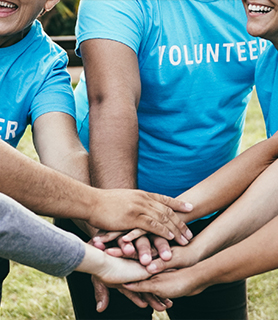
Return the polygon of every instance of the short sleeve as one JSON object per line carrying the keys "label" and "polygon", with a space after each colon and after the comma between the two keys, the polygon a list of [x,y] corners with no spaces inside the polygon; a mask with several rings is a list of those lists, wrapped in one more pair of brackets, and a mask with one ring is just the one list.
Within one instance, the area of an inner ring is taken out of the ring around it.
{"label": "short sleeve", "polygon": [[75,118],[75,104],[72,86],[71,85],[71,79],[67,69],[68,58],[65,52],[61,52],[58,56],[50,60],[44,68],[39,68],[41,73],[41,77],[43,80],[41,86],[34,98],[29,112],[29,117],[30,115],[32,125],[37,118],[42,115],[49,112],[63,112],[68,114]]}
{"label": "short sleeve", "polygon": [[76,28],[76,33],[77,41],[76,52],[80,57],[80,44],[84,41],[90,39],[107,39],[120,42],[128,46],[137,53],[139,49],[144,29],[144,14],[139,2],[135,0],[125,0],[121,1],[109,0],[81,0]]}

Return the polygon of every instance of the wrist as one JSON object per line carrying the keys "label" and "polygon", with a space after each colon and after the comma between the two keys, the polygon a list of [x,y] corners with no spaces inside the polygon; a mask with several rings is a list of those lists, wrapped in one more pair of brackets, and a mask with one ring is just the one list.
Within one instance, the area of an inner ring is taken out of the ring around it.
{"label": "wrist", "polygon": [[208,269],[205,263],[201,262],[187,269],[184,271],[188,270],[187,274],[184,275],[189,279],[190,294],[188,295],[193,295],[198,294],[205,290],[207,288],[217,283],[214,276],[211,273]]}
{"label": "wrist", "polygon": [[100,212],[101,204],[103,198],[102,191],[102,190],[97,188],[91,187],[87,187],[89,188],[87,194],[86,192],[86,196],[84,193],[84,203],[83,201],[84,207],[84,212],[82,220],[83,220],[91,226],[93,227],[97,227],[97,220],[98,212]]}
{"label": "wrist", "polygon": [[96,276],[98,276],[101,272],[103,268],[105,259],[105,253],[102,251],[86,243],[85,244],[85,254],[83,260],[75,270],[76,271],[92,274]]}

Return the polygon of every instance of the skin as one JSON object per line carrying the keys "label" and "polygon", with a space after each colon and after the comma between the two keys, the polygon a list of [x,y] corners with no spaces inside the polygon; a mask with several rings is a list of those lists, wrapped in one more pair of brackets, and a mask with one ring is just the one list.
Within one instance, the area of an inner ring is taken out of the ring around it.
{"label": "skin", "polygon": [[[252,182],[271,164],[275,161],[278,156],[278,136],[276,133],[273,137],[250,148],[221,168],[209,177],[176,198],[185,201],[189,201],[194,206],[190,213],[185,215],[180,215],[181,219],[187,223],[227,207],[235,200],[242,195]],[[94,238],[94,242],[108,242],[113,240],[121,234],[111,232]],[[142,230],[133,230],[122,238],[123,241],[132,241],[146,233]],[[120,256],[119,250],[113,249],[116,254]],[[110,248],[107,252],[111,253],[113,252]],[[217,193],[217,198],[214,197]]]}
{"label": "skin", "polygon": [[[0,168],[1,175],[0,188],[1,192],[8,195],[35,212],[44,215],[82,220],[83,225],[89,234],[94,234],[94,227],[110,230],[126,230],[141,226],[144,229],[158,234],[168,239],[180,239],[186,227],[173,211],[187,212],[187,208],[183,202],[159,195],[147,193],[137,190],[100,190],[89,186],[88,156],[78,139],[74,119],[69,115],[62,113],[47,113],[36,119],[33,129],[34,143],[42,163],[50,167],[50,168],[36,162],[21,154],[6,143],[0,140],[1,159]],[[49,11],[59,0],[39,0],[35,1],[23,0],[17,0],[13,2],[6,2],[0,6],[0,47],[10,46],[18,42],[27,34],[33,21],[43,10]]]}
{"label": "skin", "polygon": [[[277,235],[278,219],[277,184],[273,177],[277,175],[278,170],[277,159],[256,179],[246,191],[221,217],[222,220],[227,222],[227,218],[232,212],[234,220],[237,220],[237,212],[241,212],[243,225],[239,225],[239,229],[234,232],[234,240],[229,244],[238,243],[198,263],[192,267],[181,269],[171,273],[162,273],[153,277],[149,281],[145,281],[123,286],[131,290],[142,292],[152,292],[164,298],[166,291],[168,297],[177,297],[185,295],[193,295],[199,293],[213,284],[230,282],[242,279],[258,274],[278,268],[278,261],[275,252],[277,251],[278,241]],[[243,1],[248,18],[247,29],[250,34],[254,36],[259,36],[270,40],[277,49],[278,31],[277,11],[278,7],[278,1],[250,1]],[[161,261],[153,266],[153,272],[157,272],[170,267],[170,264],[162,266]],[[265,224],[255,233],[253,227],[253,223],[258,221],[259,220]],[[247,238],[242,241],[238,234],[243,234],[244,229],[248,229]],[[260,11],[268,12],[266,13],[258,12],[248,5],[263,7]],[[217,219],[208,229],[213,228],[217,223]],[[183,259],[178,267],[185,266]],[[250,158],[250,166],[255,158]],[[251,211],[253,214],[253,218],[247,213]],[[257,157],[261,155],[258,150]],[[268,216],[267,220],[264,216]],[[266,224],[266,220],[270,221]]]}
{"label": "skin", "polygon": [[[273,0],[254,0],[250,1],[244,0],[243,3],[247,16],[248,20],[247,25],[247,31],[252,35],[257,37],[261,37],[271,41],[278,50],[278,5],[277,1]],[[264,13],[248,9],[249,5],[261,6],[265,7]]]}
{"label": "skin", "polygon": [[[250,34],[255,37],[261,37],[271,41],[278,50],[278,2],[265,0],[261,1],[250,1],[244,0],[243,3],[248,18],[247,29]],[[183,219],[186,223],[197,218],[204,216],[204,212],[212,212],[214,211],[209,209],[210,204],[203,205],[201,201],[200,204],[204,208],[196,207],[196,201],[201,194],[210,192],[211,196],[214,192],[214,189],[210,187],[213,185],[206,179],[208,187],[203,183],[202,191],[198,191],[199,195],[196,192],[196,187],[178,197],[178,199],[186,199],[194,204],[194,210],[192,214],[183,216]],[[133,230],[133,231],[121,239],[125,242],[129,242],[146,233],[142,230]],[[100,246],[100,242],[105,243],[111,241],[114,235],[109,233],[97,239],[97,245]],[[108,249],[108,253],[119,256],[123,256],[129,254],[125,251],[121,250],[114,248],[116,249]],[[169,252],[170,248],[165,241],[161,240],[164,244],[165,247],[164,252]],[[149,247],[148,250],[143,248],[143,254],[146,250],[148,253],[148,261],[152,260],[151,259]],[[259,10],[254,10],[248,6],[257,6],[261,9]],[[221,194],[221,198],[225,201],[226,195]],[[194,198],[190,198],[192,194]],[[228,180],[230,179],[227,175]]]}
{"label": "skin", "polygon": [[[81,44],[81,51],[85,69],[90,108],[90,150],[94,150],[90,155],[90,171],[92,182],[96,185],[104,188],[109,187],[116,188],[120,185],[129,188],[136,188],[137,145],[138,141],[138,131],[136,111],[141,88],[136,54],[129,48],[117,42],[107,40],[96,39],[86,41]],[[132,246],[131,241],[146,232],[137,230],[132,233],[118,240],[119,249],[109,249],[111,253],[120,256],[133,256],[136,249],[141,263],[146,265],[152,260],[150,247],[145,236],[136,241],[136,247]],[[224,192],[223,204],[218,204],[218,208],[222,208],[231,203],[231,199],[235,199],[242,194],[256,176],[244,178],[248,172],[243,172],[244,176],[238,175],[242,180],[246,181],[241,190],[233,189]],[[210,200],[209,206],[195,207],[199,196],[198,192],[193,192],[180,195],[180,200],[184,197],[195,197],[194,209],[191,214],[185,217],[185,221],[191,221],[195,217],[201,217],[208,211],[213,212],[214,203]],[[157,243],[157,249],[160,254],[161,261],[167,262],[172,255],[170,247],[164,239],[160,239]],[[104,249],[103,238],[97,237],[94,244]],[[204,190],[209,191],[212,195],[214,188]],[[236,195],[231,194],[231,190],[236,190]],[[185,236],[186,240],[191,240],[190,236]],[[259,169],[258,174],[262,173]],[[97,300],[101,299],[98,295]],[[123,118],[127,120],[123,122]],[[122,125],[114,125],[118,123]]]}
{"label": "skin", "polygon": [[278,247],[277,229],[278,225],[278,216],[249,237],[237,244],[216,254],[213,256],[197,264],[192,267],[180,269],[176,271],[172,272],[163,273],[153,276],[150,280],[124,285],[127,289],[142,292],[152,292],[161,297],[169,297],[174,298],[186,295],[187,296],[198,294],[211,285],[236,281],[255,275],[276,269],[278,268],[278,260],[276,255],[272,253],[277,251]]}
{"label": "skin", "polygon": [[[172,247],[172,259],[167,261],[161,258],[154,260],[147,266],[147,270],[152,273],[161,272],[168,269],[177,268],[182,268],[191,266],[215,253],[240,241],[250,235],[276,216],[278,204],[275,195],[278,190],[275,182],[272,177],[277,174],[278,166],[277,160],[278,154],[278,135],[277,133],[272,137],[254,146],[243,153],[209,177],[197,185],[180,196],[190,200],[194,205],[193,212],[185,216],[195,219],[213,212],[219,209],[229,206],[219,217],[191,241],[190,244],[184,247]],[[107,253],[114,255],[113,250],[106,250]],[[265,204],[268,204],[267,210]]]}
{"label": "skin", "polygon": [[[42,163],[56,170],[54,171],[30,160],[5,143],[0,141],[1,154],[5,156],[0,166],[1,176],[1,191],[20,202],[33,211],[43,215],[75,219],[76,224],[91,236],[95,235],[95,227],[110,230],[128,230],[139,226],[144,229],[158,234],[168,239],[176,238],[182,245],[184,241],[183,234],[187,228],[173,211],[188,212],[187,208],[182,202],[159,195],[129,190],[102,190],[85,186],[90,183],[88,176],[88,156],[77,138],[75,122],[69,115],[58,113],[41,115],[35,122],[33,130],[35,146]],[[37,0],[36,2],[27,0],[17,0],[13,2],[6,2],[0,6],[0,47],[10,46],[23,39],[30,29],[32,22],[41,12],[50,10],[59,0]],[[76,181],[56,172],[59,171],[81,182]],[[112,216],[118,221],[111,220]],[[111,215],[113,211],[115,215]]]}
{"label": "skin", "polygon": [[0,6],[0,47],[6,47],[14,44],[24,38],[29,31],[34,20],[38,17],[42,10],[49,11],[60,1],[58,0],[38,0],[30,2],[29,0],[15,0],[11,2],[9,1],[4,1],[7,6]]}
{"label": "skin", "polygon": [[[96,187],[105,188],[124,188],[133,189],[137,188],[137,164],[138,130],[137,109],[141,93],[141,85],[137,57],[134,51],[122,44],[114,41],[97,39],[82,42],[81,51],[86,77],[90,110],[90,146],[89,165],[91,184]],[[98,282],[94,281],[98,311],[104,311],[108,304],[108,290]],[[136,249],[141,253],[143,263],[146,256],[146,262],[150,261],[150,254],[145,249],[146,238],[138,241]],[[135,249],[131,242],[127,243],[123,242],[119,243],[123,252],[129,255],[134,253]],[[188,243],[188,237],[187,228],[184,228],[181,237],[175,239],[179,244],[184,245]],[[124,292],[139,306],[145,305],[144,301],[130,296],[130,292]],[[157,251],[164,252],[163,247]],[[171,254],[169,250],[165,255]]]}

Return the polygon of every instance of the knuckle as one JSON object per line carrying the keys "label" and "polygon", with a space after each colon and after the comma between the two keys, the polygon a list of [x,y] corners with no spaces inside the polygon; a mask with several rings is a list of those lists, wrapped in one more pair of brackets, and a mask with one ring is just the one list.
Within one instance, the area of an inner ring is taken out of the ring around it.
{"label": "knuckle", "polygon": [[161,199],[164,204],[167,205],[169,204],[170,200],[170,198],[169,197],[165,195],[161,195]]}
{"label": "knuckle", "polygon": [[179,221],[177,225],[178,229],[183,230],[181,231],[186,231],[188,228],[184,222],[180,221]]}

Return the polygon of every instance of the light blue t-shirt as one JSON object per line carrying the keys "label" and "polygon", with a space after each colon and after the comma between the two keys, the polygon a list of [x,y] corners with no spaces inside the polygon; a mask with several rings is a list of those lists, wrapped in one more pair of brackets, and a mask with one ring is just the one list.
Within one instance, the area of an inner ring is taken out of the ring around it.
{"label": "light blue t-shirt", "polygon": [[[265,49],[266,41],[251,37],[246,30],[246,16],[241,1],[221,0],[184,1],[170,0],[111,0],[101,1],[81,0],[76,31],[77,39],[77,53],[79,53],[80,43],[88,39],[99,38],[116,40],[123,43],[135,51],[138,57],[142,87],[142,94],[138,110],[139,136],[138,188],[175,197],[208,176],[237,155],[239,150],[247,105],[254,81],[255,66],[260,53]],[[80,137],[84,145],[88,150],[88,105],[84,74],[75,92],[77,107],[77,118]]]}
{"label": "light blue t-shirt", "polygon": [[28,124],[33,124],[38,117],[48,112],[56,111],[68,113],[75,118],[75,104],[69,75],[66,70],[68,59],[65,51],[59,47],[45,34],[39,21],[35,21],[26,37],[19,42],[11,46],[4,48],[0,48],[0,122],[0,138],[15,147],[16,147]]}
{"label": "light blue t-shirt", "polygon": [[255,78],[256,89],[264,117],[265,121],[267,136],[269,137],[273,135],[278,129],[278,52],[274,45],[270,45],[260,58],[258,62],[257,67]]}

